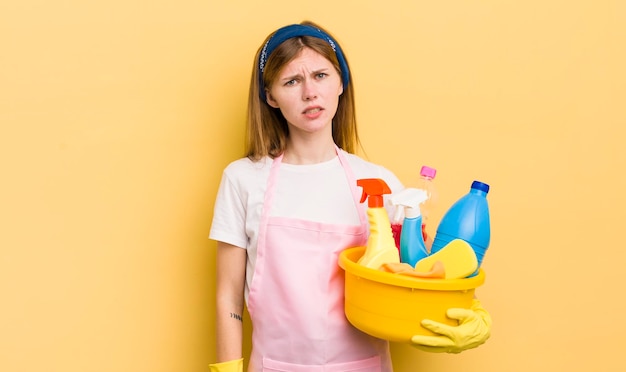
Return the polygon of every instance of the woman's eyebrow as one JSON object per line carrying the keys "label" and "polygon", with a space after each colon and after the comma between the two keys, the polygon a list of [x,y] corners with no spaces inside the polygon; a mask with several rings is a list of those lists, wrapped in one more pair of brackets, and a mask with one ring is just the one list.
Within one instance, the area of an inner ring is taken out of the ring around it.
{"label": "woman's eyebrow", "polygon": [[[302,78],[303,75],[300,73],[295,73],[297,74],[290,75],[280,78],[281,81],[288,81],[300,78]],[[320,73],[327,73],[330,69],[326,67],[325,67],[311,71],[311,75],[316,75]]]}

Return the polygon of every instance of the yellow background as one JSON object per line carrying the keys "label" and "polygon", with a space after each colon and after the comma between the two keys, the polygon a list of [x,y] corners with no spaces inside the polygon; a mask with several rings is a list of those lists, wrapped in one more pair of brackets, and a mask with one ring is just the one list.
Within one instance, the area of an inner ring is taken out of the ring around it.
{"label": "yellow background", "polygon": [[436,167],[441,198],[432,218],[436,221],[476,178],[489,184],[493,236],[484,264],[489,278],[477,293],[494,318],[493,336],[483,347],[457,355],[429,355],[401,345],[392,345],[396,371],[624,371],[625,306],[624,296],[626,252],[622,232],[626,231],[624,128],[626,121],[626,4],[622,1],[415,1],[192,1],[132,0],[88,1],[3,0],[0,6],[0,189],[0,371],[36,371],[205,371],[214,358],[214,243],[207,239],[214,199],[223,166],[241,155],[247,87],[253,54],[266,35],[279,26],[305,19],[315,20],[335,33],[349,57],[355,78],[361,134],[368,158],[390,168],[409,185],[423,163]]}

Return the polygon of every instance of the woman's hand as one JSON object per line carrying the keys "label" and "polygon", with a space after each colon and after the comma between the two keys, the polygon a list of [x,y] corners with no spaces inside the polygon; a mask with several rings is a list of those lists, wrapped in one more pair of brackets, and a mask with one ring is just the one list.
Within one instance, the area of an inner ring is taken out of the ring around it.
{"label": "woman's hand", "polygon": [[431,336],[416,335],[412,337],[412,344],[418,349],[429,352],[436,352],[459,353],[462,351],[476,347],[482,344],[490,337],[490,333],[492,321],[490,316],[477,299],[474,299],[470,309],[452,308],[447,310],[447,316],[452,319],[457,319],[459,322],[458,326],[451,326],[430,320],[426,319],[422,320],[422,326],[439,335]]}

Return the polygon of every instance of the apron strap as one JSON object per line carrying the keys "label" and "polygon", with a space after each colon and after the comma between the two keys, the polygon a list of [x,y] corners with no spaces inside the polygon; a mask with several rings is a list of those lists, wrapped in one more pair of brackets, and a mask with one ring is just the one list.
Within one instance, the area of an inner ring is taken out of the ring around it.
{"label": "apron strap", "polygon": [[265,244],[266,239],[266,235],[270,211],[272,205],[278,177],[278,174],[283,157],[283,152],[280,155],[273,159],[270,171],[270,173],[266,189],[259,226],[259,230],[257,238],[257,255],[265,253],[263,248],[259,249],[259,245]]}
{"label": "apron strap", "polygon": [[361,225],[367,224],[367,219],[366,215],[365,208],[362,208],[360,200],[361,194],[357,185],[357,180],[352,169],[349,164],[348,160],[343,151],[335,145],[336,151],[345,173],[353,196],[353,200],[355,204]]}

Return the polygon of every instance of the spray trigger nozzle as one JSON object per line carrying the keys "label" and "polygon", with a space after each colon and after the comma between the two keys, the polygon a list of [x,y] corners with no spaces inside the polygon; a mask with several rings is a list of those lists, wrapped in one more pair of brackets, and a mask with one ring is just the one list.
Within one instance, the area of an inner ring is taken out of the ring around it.
{"label": "spray trigger nozzle", "polygon": [[428,199],[428,195],[426,191],[421,189],[411,188],[407,188],[392,196],[390,200],[393,205],[397,206],[401,206],[405,207],[405,218],[413,218],[417,217],[421,215],[420,204],[424,202]]}
{"label": "spray trigger nozzle", "polygon": [[368,198],[368,207],[373,208],[384,207],[383,199],[382,195],[391,193],[390,187],[386,184],[384,180],[376,178],[372,178],[368,179],[361,179],[357,180],[357,185],[363,189],[360,201],[362,203]]}

